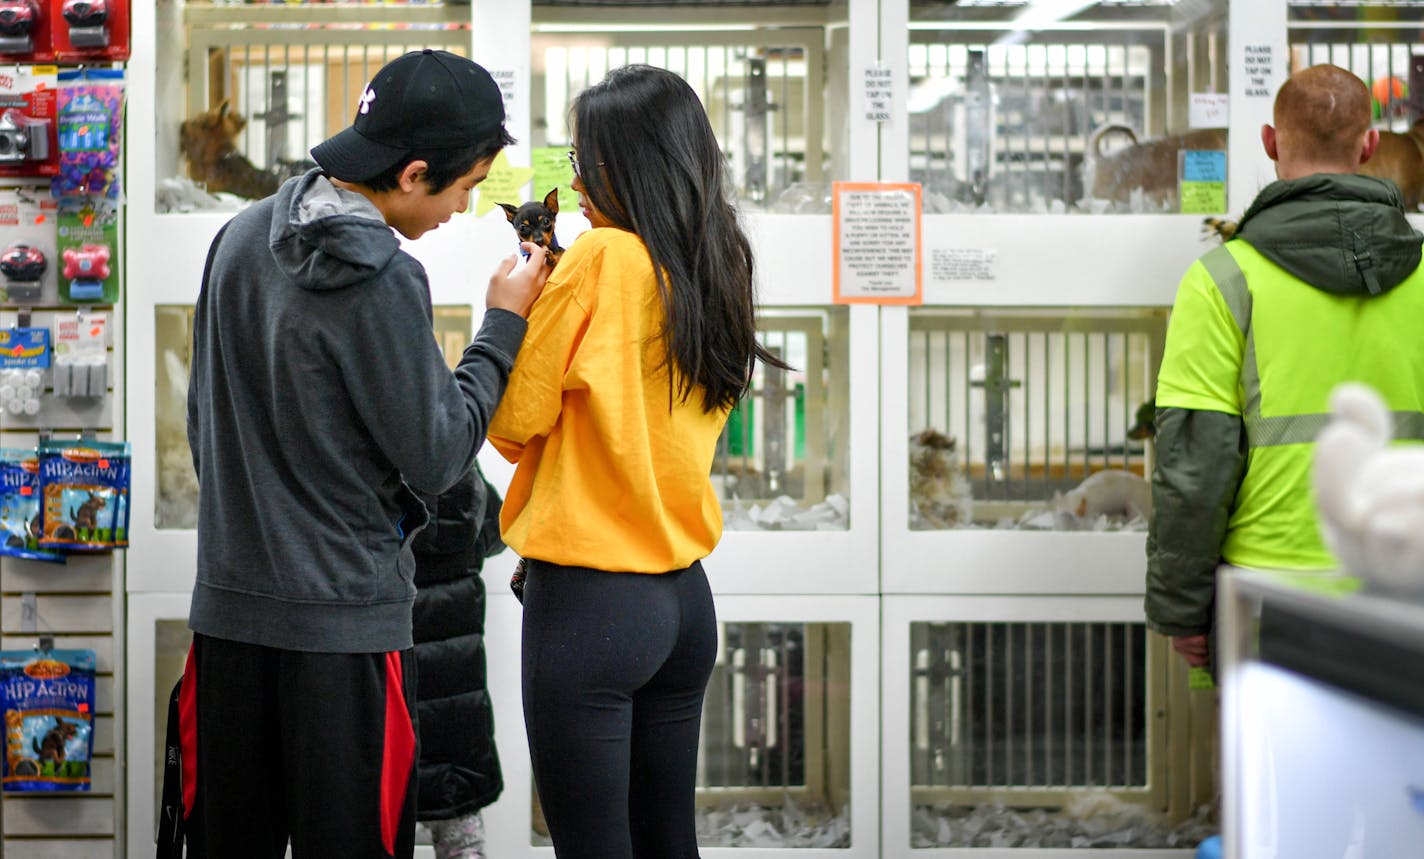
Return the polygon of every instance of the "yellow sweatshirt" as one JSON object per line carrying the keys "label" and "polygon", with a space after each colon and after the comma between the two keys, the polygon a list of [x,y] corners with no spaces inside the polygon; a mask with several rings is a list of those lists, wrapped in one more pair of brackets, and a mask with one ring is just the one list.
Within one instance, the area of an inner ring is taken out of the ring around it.
{"label": "yellow sweatshirt", "polygon": [[504,542],[522,556],[562,564],[617,571],[656,573],[680,569],[709,554],[722,535],[721,509],[709,477],[715,448],[728,411],[703,412],[700,388],[684,402],[670,392],[659,332],[664,316],[649,255],[637,235],[608,227],[584,232],[565,253],[531,311],[528,330],[488,436],[500,453],[517,467],[502,507],[501,524]]}

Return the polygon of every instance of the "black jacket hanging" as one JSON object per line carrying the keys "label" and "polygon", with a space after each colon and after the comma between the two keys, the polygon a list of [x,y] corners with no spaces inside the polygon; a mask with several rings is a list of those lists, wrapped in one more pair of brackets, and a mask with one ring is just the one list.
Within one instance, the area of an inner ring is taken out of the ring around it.
{"label": "black jacket hanging", "polygon": [[[447,819],[471,813],[495,801],[502,789],[502,777],[494,739],[493,712],[488,692],[484,645],[485,587],[480,575],[484,559],[505,549],[499,535],[500,495],[484,478],[477,466],[442,495],[421,497],[430,511],[430,523],[412,543],[416,564],[413,632],[418,669],[417,714],[419,745],[417,818],[421,821]],[[518,660],[517,652],[501,657]]]}

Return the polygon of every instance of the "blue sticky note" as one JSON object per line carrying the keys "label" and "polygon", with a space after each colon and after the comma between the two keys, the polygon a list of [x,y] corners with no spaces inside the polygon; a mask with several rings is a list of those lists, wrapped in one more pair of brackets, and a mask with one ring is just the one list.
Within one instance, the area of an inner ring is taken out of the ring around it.
{"label": "blue sticky note", "polygon": [[1226,153],[1222,151],[1184,151],[1184,159],[1182,180],[1189,182],[1226,182]]}

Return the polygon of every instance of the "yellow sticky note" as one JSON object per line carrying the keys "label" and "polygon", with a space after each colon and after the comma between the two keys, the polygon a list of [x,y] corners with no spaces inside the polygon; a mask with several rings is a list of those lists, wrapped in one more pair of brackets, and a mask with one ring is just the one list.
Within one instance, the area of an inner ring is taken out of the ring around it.
{"label": "yellow sticky note", "polygon": [[1197,182],[1183,181],[1179,183],[1180,193],[1180,211],[1185,214],[1219,214],[1226,212],[1226,187],[1224,182]]}
{"label": "yellow sticky note", "polygon": [[549,190],[558,188],[559,212],[577,212],[578,196],[571,188],[573,173],[568,157],[568,146],[535,148],[531,153],[534,185],[532,195],[535,199],[542,200]]}
{"label": "yellow sticky note", "polygon": [[525,202],[524,189],[534,174],[533,169],[528,167],[516,167],[510,163],[505,152],[501,152],[495,159],[487,177],[476,189],[477,197],[475,212],[476,217],[485,215],[496,208],[499,203],[510,203],[516,205]]}

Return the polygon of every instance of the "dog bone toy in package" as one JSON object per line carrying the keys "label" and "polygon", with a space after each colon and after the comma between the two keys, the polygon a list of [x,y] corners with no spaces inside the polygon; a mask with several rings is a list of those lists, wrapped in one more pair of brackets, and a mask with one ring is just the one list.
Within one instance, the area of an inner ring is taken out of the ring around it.
{"label": "dog bone toy in package", "polygon": [[39,472],[42,508],[40,546],[49,549],[104,551],[128,546],[130,474],[130,448],[128,442],[101,442],[89,440],[51,440],[41,441],[39,449]]}
{"label": "dog bone toy in package", "polygon": [[65,563],[65,556],[61,553],[46,551],[39,546],[38,540],[41,530],[40,497],[38,474],[38,460],[35,450],[0,449],[0,540],[0,554],[23,559]]}
{"label": "dog bone toy in package", "polygon": [[60,259],[59,296],[61,301],[77,304],[115,304],[119,297],[119,261],[115,254],[119,247],[117,229],[119,206],[114,200],[88,197],[63,198],[59,204],[57,249]]}
{"label": "dog bone toy in package", "polygon": [[3,697],[5,728],[3,787],[8,791],[90,791],[95,693],[95,653],[91,650],[50,650],[46,651],[0,651],[0,693]]}

